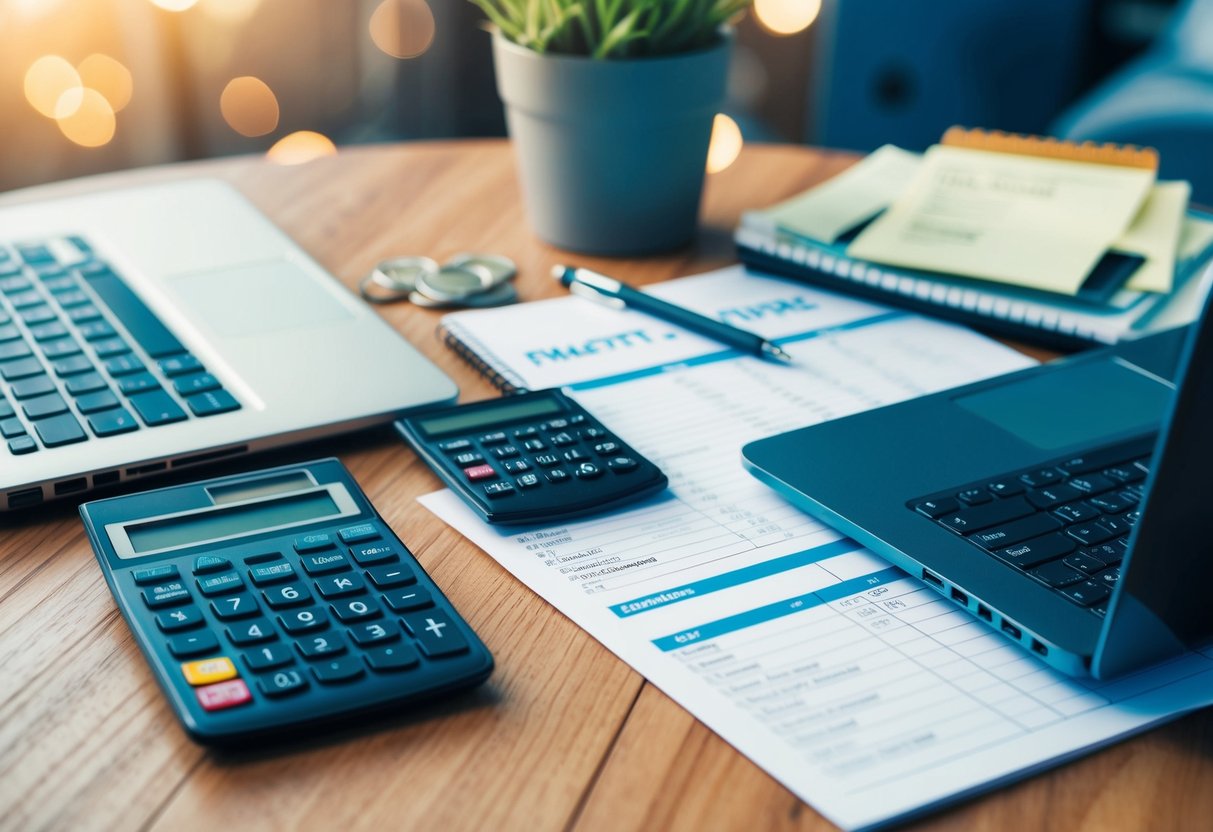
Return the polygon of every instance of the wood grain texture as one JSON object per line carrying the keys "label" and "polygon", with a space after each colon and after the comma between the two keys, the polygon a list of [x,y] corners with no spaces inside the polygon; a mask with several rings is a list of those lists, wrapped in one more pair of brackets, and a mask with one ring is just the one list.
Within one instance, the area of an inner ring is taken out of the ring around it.
{"label": "wood grain texture", "polygon": [[[484,688],[413,714],[273,751],[236,757],[215,755],[189,743],[177,725],[106,589],[71,503],[0,521],[0,829],[404,829],[829,829],[828,823],[415,502],[440,483],[385,429],[241,461],[243,467],[336,454],[494,652],[498,669]],[[641,262],[570,256],[540,243],[526,229],[508,145],[493,140],[352,149],[301,167],[284,169],[257,159],[222,160],[103,176],[0,197],[0,203],[198,175],[228,179],[351,289],[376,261],[396,254],[423,254],[442,259],[465,249],[506,254],[520,265],[519,291],[525,300],[561,294],[548,276],[551,265],[568,259],[641,284],[733,263],[731,232],[742,210],[786,197],[848,165],[851,157],[780,146],[748,147],[736,164],[707,181],[702,232],[692,248]],[[942,829],[1062,828],[1207,828],[1213,808],[1213,721],[1203,713],[924,821],[921,825]],[[403,304],[380,309],[388,322],[460,382],[464,401],[485,398],[496,392],[433,337],[440,313]]]}

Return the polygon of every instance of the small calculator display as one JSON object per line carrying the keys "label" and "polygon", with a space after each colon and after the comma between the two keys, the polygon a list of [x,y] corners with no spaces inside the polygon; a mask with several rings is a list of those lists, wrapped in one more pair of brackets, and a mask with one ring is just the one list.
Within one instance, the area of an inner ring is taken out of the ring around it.
{"label": "small calculator display", "polygon": [[433,411],[397,422],[397,429],[423,459],[466,502],[490,523],[511,524],[552,522],[611,509],[663,490],[669,484],[664,473],[598,422],[588,411],[558,390],[543,390]]}
{"label": "small calculator display", "polygon": [[391,529],[382,520],[340,462],[330,459],[87,503],[79,508],[93,548],[115,599],[185,729],[196,741],[235,746],[266,735],[298,735],[317,724],[376,711],[396,710],[412,702],[481,683],[494,666],[490,654]]}

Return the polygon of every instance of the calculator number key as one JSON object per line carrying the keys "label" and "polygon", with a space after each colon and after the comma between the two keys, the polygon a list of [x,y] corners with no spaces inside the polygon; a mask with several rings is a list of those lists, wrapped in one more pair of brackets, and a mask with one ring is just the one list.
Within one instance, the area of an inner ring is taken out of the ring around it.
{"label": "calculator number key", "polygon": [[338,633],[327,633],[327,634],[308,637],[295,642],[296,647],[305,658],[316,658],[339,654],[345,651],[346,645],[342,636]]}
{"label": "calculator number key", "polygon": [[283,644],[268,644],[243,654],[242,659],[251,671],[258,672],[288,665],[294,662],[294,656],[289,647]]}
{"label": "calculator number key", "polygon": [[266,641],[273,640],[276,636],[271,622],[264,618],[257,618],[234,625],[227,630],[227,637],[235,646],[246,646]]}
{"label": "calculator number key", "polygon": [[324,628],[328,623],[328,615],[323,609],[317,608],[297,610],[282,614],[278,620],[285,631],[293,635],[304,633]]}
{"label": "calculator number key", "polygon": [[398,625],[391,621],[382,621],[363,624],[350,628],[349,633],[354,642],[360,646],[374,645],[395,640],[400,637],[400,630]]}
{"label": "calculator number key", "polygon": [[271,697],[283,696],[303,691],[308,687],[308,682],[298,670],[283,670],[275,673],[263,676],[258,679],[258,686],[264,695]]}
{"label": "calculator number key", "polygon": [[262,591],[263,596],[270,607],[276,609],[302,605],[312,600],[312,594],[304,584],[297,582],[287,584]]}
{"label": "calculator number key", "polygon": [[375,601],[369,598],[363,598],[343,601],[333,604],[332,609],[337,618],[344,623],[377,617],[381,614],[381,609]]}
{"label": "calculator number key", "polygon": [[191,606],[160,613],[156,617],[157,625],[162,632],[170,633],[193,628],[202,624],[204,620],[202,613],[197,607]]}
{"label": "calculator number key", "polygon": [[217,618],[224,621],[248,617],[258,614],[259,610],[255,598],[249,593],[240,593],[238,594],[213,600],[211,604],[211,609]]}

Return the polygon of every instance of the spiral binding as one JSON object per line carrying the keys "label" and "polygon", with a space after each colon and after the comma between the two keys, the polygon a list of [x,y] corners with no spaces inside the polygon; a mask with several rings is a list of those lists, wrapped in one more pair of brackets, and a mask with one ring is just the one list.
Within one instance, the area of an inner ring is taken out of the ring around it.
{"label": "spiral binding", "polygon": [[[458,335],[448,324],[442,322],[437,329],[436,334],[443,343],[505,395],[512,395],[529,392],[518,379],[507,376],[505,372],[496,368],[472,346]],[[488,350],[480,350],[491,355]]]}

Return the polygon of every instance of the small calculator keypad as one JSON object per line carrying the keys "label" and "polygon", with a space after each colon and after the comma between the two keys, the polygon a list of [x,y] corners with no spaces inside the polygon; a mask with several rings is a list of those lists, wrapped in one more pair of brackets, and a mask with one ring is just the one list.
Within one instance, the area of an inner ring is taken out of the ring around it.
{"label": "small calculator keypad", "polygon": [[660,491],[668,482],[659,469],[599,423],[577,403],[555,389],[515,395],[502,401],[509,403],[538,399],[552,402],[562,413],[554,418],[550,413],[541,418],[513,419],[494,430],[472,429],[462,435],[431,438],[424,427],[449,413],[484,411],[491,414],[495,402],[477,403],[397,423],[401,433],[447,483],[490,522],[513,523],[550,521],[606,509]]}

